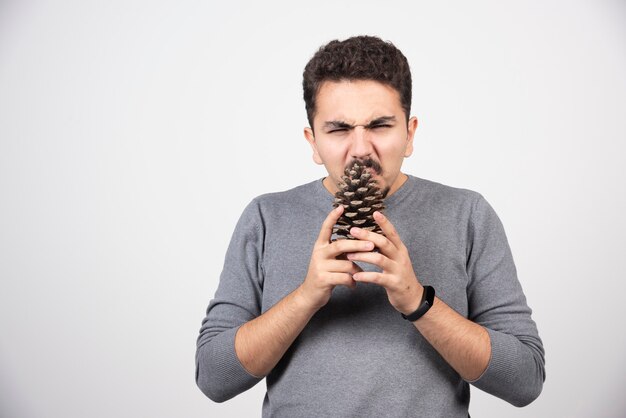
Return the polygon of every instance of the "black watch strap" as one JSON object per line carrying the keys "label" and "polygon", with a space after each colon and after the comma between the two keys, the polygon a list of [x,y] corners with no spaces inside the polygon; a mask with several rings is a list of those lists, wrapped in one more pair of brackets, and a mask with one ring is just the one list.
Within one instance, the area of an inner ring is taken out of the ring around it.
{"label": "black watch strap", "polygon": [[404,319],[414,322],[420,318],[432,307],[434,300],[435,293],[435,289],[431,286],[424,286],[423,294],[422,299],[418,308],[412,313],[408,315],[401,314]]}

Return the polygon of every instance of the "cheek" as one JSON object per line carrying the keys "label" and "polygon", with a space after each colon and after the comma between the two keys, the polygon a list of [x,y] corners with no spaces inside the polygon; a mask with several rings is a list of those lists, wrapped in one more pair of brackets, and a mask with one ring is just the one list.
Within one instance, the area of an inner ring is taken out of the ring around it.
{"label": "cheek", "polygon": [[349,148],[347,141],[336,141],[332,142],[326,142],[322,145],[323,144],[318,145],[318,151],[320,155],[323,159],[329,163],[335,163],[339,160],[343,161],[343,160],[348,152]]}
{"label": "cheek", "polygon": [[405,148],[405,144],[401,143],[397,141],[381,141],[377,143],[375,147],[376,153],[381,161],[381,163],[386,162],[391,165],[395,160],[400,159],[404,157]]}

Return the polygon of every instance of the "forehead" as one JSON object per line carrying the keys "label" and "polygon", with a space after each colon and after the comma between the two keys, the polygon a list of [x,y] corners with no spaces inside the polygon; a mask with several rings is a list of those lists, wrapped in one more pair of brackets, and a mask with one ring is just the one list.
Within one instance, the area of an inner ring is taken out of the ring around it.
{"label": "forehead", "polygon": [[344,80],[340,81],[326,81],[320,87],[316,97],[316,112],[315,119],[316,123],[334,120],[339,120],[351,123],[365,123],[372,119],[383,116],[395,116],[399,121],[403,113],[399,93],[393,88],[385,84],[371,80]]}

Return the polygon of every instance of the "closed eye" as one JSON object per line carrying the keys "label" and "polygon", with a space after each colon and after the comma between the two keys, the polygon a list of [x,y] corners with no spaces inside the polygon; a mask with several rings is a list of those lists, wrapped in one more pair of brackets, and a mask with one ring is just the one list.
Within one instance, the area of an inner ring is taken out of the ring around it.
{"label": "closed eye", "polygon": [[395,120],[396,120],[394,116],[383,116],[370,121],[368,125],[365,126],[366,129],[378,130],[382,130],[391,128],[395,126]]}
{"label": "closed eye", "polygon": [[335,128],[327,131],[328,134],[337,133],[344,133],[348,132],[348,128]]}

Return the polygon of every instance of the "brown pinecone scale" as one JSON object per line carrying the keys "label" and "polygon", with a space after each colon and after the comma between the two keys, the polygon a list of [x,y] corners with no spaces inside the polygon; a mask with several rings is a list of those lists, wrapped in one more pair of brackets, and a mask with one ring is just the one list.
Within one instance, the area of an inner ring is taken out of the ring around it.
{"label": "brown pinecone scale", "polygon": [[373,218],[373,212],[384,210],[383,195],[377,183],[367,171],[365,166],[355,162],[351,167],[347,167],[342,178],[343,182],[338,184],[339,191],[335,195],[335,199],[333,207],[337,207],[343,204],[344,210],[333,229],[333,234],[337,234],[337,239],[356,239],[349,232],[350,228],[354,226],[367,230],[382,234],[382,231]]}

